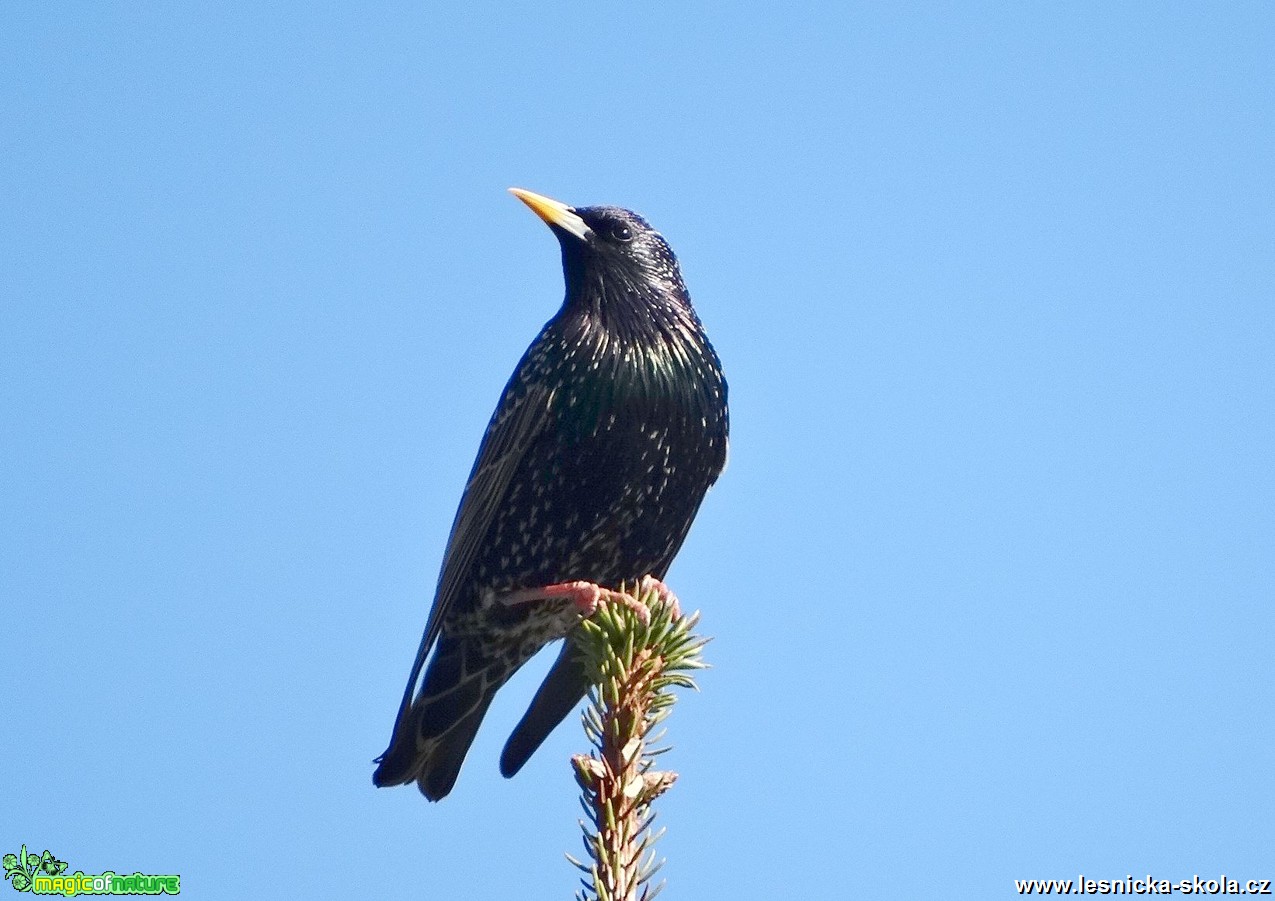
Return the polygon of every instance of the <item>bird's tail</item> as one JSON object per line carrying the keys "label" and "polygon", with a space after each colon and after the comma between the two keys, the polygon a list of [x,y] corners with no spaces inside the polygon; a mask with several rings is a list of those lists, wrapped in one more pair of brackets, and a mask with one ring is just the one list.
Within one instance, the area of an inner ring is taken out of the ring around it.
{"label": "bird's tail", "polygon": [[587,693],[589,681],[582,658],[570,636],[563,644],[558,658],[538,690],[530,706],[510,737],[501,756],[501,771],[504,776],[511,777],[516,774],[552,731],[579,703]]}
{"label": "bird's tail", "polygon": [[416,782],[423,796],[435,802],[447,795],[454,785],[465,757],[496,691],[512,675],[503,662],[488,658],[474,642],[453,639],[443,636],[427,668],[421,688],[414,698],[405,698],[389,748],[377,761],[379,765],[373,776],[374,784],[381,787]]}

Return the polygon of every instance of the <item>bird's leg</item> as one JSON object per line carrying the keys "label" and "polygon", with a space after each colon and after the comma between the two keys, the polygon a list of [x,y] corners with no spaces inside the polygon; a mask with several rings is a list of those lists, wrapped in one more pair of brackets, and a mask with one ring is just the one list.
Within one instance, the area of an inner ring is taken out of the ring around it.
{"label": "bird's leg", "polygon": [[[630,608],[647,624],[650,620],[650,611],[644,604],[627,594],[602,587],[594,583],[585,581],[572,581],[535,588],[517,589],[501,596],[500,601],[508,607],[561,599],[569,600],[585,618],[591,616],[602,603],[616,603]],[[642,588],[647,589],[645,580]]]}

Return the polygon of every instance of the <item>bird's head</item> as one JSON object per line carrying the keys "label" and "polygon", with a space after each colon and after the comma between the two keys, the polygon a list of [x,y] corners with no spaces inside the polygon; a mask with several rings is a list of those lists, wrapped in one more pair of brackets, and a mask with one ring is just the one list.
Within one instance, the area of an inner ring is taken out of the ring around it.
{"label": "bird's head", "polygon": [[568,299],[598,295],[599,299],[610,295],[651,297],[657,295],[689,302],[677,260],[664,238],[639,215],[626,209],[607,206],[571,207],[553,199],[518,188],[510,188],[511,192],[525,203],[550,226],[561,246]]}

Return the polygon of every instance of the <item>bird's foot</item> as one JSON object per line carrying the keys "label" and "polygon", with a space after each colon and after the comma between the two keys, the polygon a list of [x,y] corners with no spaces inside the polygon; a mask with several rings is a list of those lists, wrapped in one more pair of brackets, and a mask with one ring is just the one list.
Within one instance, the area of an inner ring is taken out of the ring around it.
{"label": "bird's foot", "polygon": [[[508,606],[565,599],[577,608],[582,617],[590,617],[603,603],[611,603],[625,606],[632,610],[647,624],[650,620],[650,612],[646,605],[630,595],[581,580],[561,583],[536,588],[520,589],[509,592],[500,599]],[[677,601],[663,584],[648,576],[642,583],[643,592],[650,590],[646,580],[648,579],[662,590],[661,598],[672,598],[675,605]]]}
{"label": "bird's foot", "polygon": [[679,619],[681,615],[679,599],[666,584],[650,575],[646,575],[641,580],[638,587],[639,597],[655,591],[659,600],[665,605],[669,607],[673,619]]}

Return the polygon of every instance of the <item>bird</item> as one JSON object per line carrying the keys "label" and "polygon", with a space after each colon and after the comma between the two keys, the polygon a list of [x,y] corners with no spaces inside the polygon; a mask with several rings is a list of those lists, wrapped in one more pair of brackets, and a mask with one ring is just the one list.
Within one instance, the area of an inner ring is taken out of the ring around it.
{"label": "bird", "polygon": [[[645,578],[659,588],[704,499],[727,463],[729,427],[727,387],[721,363],[693,307],[675,255],[663,236],[631,210],[610,206],[575,207],[520,188],[510,190],[549,226],[560,246],[565,285],[564,302],[527,349],[506,385],[489,422],[450,531],[434,599],[386,750],[378,759],[372,782],[379,787],[415,783],[426,798],[436,802],[450,793],[493,696],[522,665],[547,645],[569,636],[593,603]],[[500,770],[511,778],[588,691],[588,678],[568,639],[501,753]]]}

